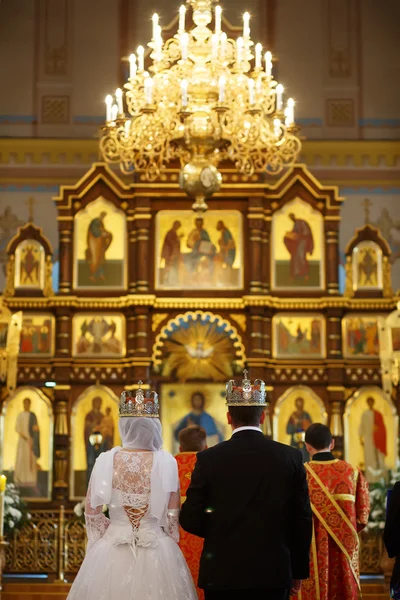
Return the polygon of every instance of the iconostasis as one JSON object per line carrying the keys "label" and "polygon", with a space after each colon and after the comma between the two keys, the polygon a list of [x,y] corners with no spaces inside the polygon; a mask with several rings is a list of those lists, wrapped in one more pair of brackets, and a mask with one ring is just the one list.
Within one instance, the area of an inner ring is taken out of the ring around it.
{"label": "iconostasis", "polygon": [[[51,272],[53,249],[41,229],[31,222],[21,227],[8,246],[7,284],[2,297],[4,318],[0,318],[0,351],[4,370],[15,368],[16,384],[3,390],[1,416],[1,469],[14,478],[29,501],[48,503],[72,502],[84,496],[96,456],[120,442],[118,434],[118,398],[123,389],[135,389],[139,380],[159,393],[166,449],[177,453],[179,430],[196,422],[206,429],[208,446],[229,438],[224,397],[225,381],[239,376],[246,365],[251,377],[265,380],[270,400],[264,434],[300,449],[307,461],[303,434],[312,422],[329,423],[336,438],[336,453],[363,469],[371,483],[396,465],[398,430],[396,389],[391,378],[382,381],[381,361],[391,362],[394,351],[400,353],[400,323],[396,306],[398,299],[391,289],[391,249],[378,229],[368,224],[355,231],[347,246],[342,268],[339,253],[340,198],[336,187],[322,186],[303,166],[295,167],[272,185],[257,175],[247,181],[233,172],[224,173],[224,190],[209,202],[209,211],[197,215],[190,210],[191,201],[179,190],[174,170],[150,187],[139,175],[136,183],[126,184],[104,164],[96,164],[76,185],[62,187],[56,199],[59,233],[59,294],[52,291]],[[339,291],[339,269],[346,270],[346,289]]]}

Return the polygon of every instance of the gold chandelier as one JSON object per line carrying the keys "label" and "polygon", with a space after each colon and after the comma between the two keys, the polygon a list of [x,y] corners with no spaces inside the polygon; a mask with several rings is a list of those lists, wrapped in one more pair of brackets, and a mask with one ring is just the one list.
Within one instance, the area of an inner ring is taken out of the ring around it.
{"label": "gold chandelier", "polygon": [[[179,27],[176,36],[164,41],[157,13],[153,15],[153,36],[149,45],[152,64],[145,71],[145,49],[141,46],[129,57],[130,75],[124,91],[117,89],[114,98],[109,94],[106,98],[106,124],[103,128],[100,144],[102,155],[107,162],[119,163],[123,173],[130,174],[134,169],[144,173],[148,181],[155,181],[171,161],[178,159],[181,165],[180,186],[194,201],[193,209],[200,212],[207,209],[205,199],[220,189],[222,177],[216,166],[223,161],[231,161],[239,171],[249,176],[256,172],[278,173],[295,162],[301,148],[294,119],[294,100],[289,98],[284,108],[283,87],[274,80],[272,73],[272,56],[270,52],[263,53],[261,44],[254,44],[250,36],[250,13],[243,14],[243,35],[236,40],[230,39],[222,29],[222,7],[211,0],[187,0],[187,4],[192,6],[194,27],[187,31],[185,27],[187,8],[182,5],[179,10]],[[214,20],[214,32],[209,26]]]}

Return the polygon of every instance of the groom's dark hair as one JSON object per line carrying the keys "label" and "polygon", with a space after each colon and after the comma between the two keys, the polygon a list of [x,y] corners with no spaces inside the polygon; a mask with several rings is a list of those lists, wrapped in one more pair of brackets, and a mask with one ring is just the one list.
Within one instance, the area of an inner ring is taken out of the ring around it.
{"label": "groom's dark hair", "polygon": [[313,423],[307,430],[305,434],[305,442],[311,446],[318,451],[323,450],[327,448],[331,445],[332,441],[332,435],[329,428],[325,425],[320,423]]}
{"label": "groom's dark hair", "polygon": [[228,410],[232,420],[233,425],[237,427],[242,426],[259,426],[261,417],[265,409],[264,407],[256,406],[229,406]]}

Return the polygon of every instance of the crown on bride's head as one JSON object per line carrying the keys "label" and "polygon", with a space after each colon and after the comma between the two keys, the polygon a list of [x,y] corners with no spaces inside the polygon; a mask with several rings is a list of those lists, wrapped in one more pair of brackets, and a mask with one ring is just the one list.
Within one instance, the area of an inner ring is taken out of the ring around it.
{"label": "crown on bride's head", "polygon": [[252,383],[248,378],[248,370],[243,370],[243,379],[241,383],[231,380],[226,384],[226,406],[267,406],[266,397],[265,385],[264,381],[257,379]]}
{"label": "crown on bride's head", "polygon": [[142,389],[143,381],[138,381],[138,390],[126,390],[121,394],[119,406],[119,417],[144,417],[159,418],[159,409],[158,394],[153,391],[145,391]]}

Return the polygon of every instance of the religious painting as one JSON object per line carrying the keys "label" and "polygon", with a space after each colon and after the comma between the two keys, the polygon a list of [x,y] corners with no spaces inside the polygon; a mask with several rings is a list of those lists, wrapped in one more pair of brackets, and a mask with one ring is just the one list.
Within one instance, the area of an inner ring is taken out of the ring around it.
{"label": "religious painting", "polygon": [[375,243],[371,241],[363,241],[354,248],[352,257],[353,277],[353,287],[354,291],[371,290],[381,290],[383,286],[382,251],[380,247]]}
{"label": "religious painting", "polygon": [[239,211],[215,210],[208,211],[202,216],[196,215],[191,211],[164,211],[158,213],[156,219],[156,288],[170,290],[191,289],[195,290],[210,289],[242,289],[243,283],[242,215]]}
{"label": "religious painting", "polygon": [[164,377],[171,378],[184,382],[194,378],[199,379],[225,382],[233,377],[235,371],[244,367],[245,360],[243,343],[235,327],[228,321],[217,315],[207,312],[198,311],[183,314],[170,321],[157,337],[153,359],[156,370],[160,371]]}
{"label": "religious painting", "polygon": [[122,289],[126,287],[126,220],[125,213],[117,208],[111,203],[102,198],[98,198],[76,214],[74,228],[74,282],[75,288],[91,290],[99,289],[103,290]]}
{"label": "religious painting", "polygon": [[322,215],[301,199],[296,198],[274,213],[272,219],[271,261],[272,289],[277,290],[322,290],[325,285],[324,232],[324,223]]}
{"label": "religious painting", "polygon": [[164,448],[176,455],[179,451],[179,434],[181,430],[192,425],[198,425],[204,428],[207,434],[207,445],[210,447],[230,437],[230,429],[227,423],[226,392],[224,384],[210,383],[191,383],[175,384],[163,384],[160,396],[160,401],[163,430]]}
{"label": "religious painting", "polygon": [[326,353],[325,342],[325,320],[323,316],[318,314],[297,314],[279,313],[273,317],[273,353],[275,358],[324,358]]}
{"label": "religious painting", "polygon": [[0,461],[0,471],[4,472],[6,476],[20,488],[22,496],[30,500],[47,500],[51,498],[53,442],[53,412],[51,402],[41,391],[34,388],[27,387],[18,389],[14,396],[4,403],[2,415],[2,432],[3,446]]}
{"label": "religious painting", "polygon": [[20,243],[17,248],[15,254],[15,280],[14,284],[16,289],[43,289],[45,285],[45,251],[42,245],[37,241],[28,239]]}
{"label": "religious painting", "polygon": [[327,423],[327,413],[322,399],[310,388],[301,385],[290,388],[278,400],[275,406],[273,417],[273,433],[274,439],[298,449],[302,454],[304,463],[309,460],[309,456],[305,446],[305,432],[312,423]]}
{"label": "religious painting", "polygon": [[51,357],[54,353],[54,316],[48,313],[36,314],[23,313],[22,330],[20,340],[20,355],[26,357],[33,357],[42,358]]}
{"label": "religious painting", "polygon": [[397,445],[398,418],[396,409],[390,398],[381,388],[375,386],[367,387],[358,390],[346,405],[344,417],[345,449],[345,456],[346,460],[363,471],[369,483],[373,484],[388,476],[388,470],[396,468],[398,451]]}
{"label": "religious painting", "polygon": [[116,358],[124,356],[125,352],[125,319],[123,315],[119,313],[77,313],[73,319],[73,353],[76,358]]}
{"label": "religious painting", "polygon": [[94,385],[86,390],[75,402],[72,411],[72,447],[71,494],[73,498],[80,498],[85,496],[91,473],[97,458],[101,453],[107,451],[120,444],[120,439],[118,429],[119,399],[108,386]]}
{"label": "religious painting", "polygon": [[342,320],[343,336],[343,356],[346,358],[363,358],[375,358],[379,356],[379,346],[378,315],[353,314],[347,316]]}

